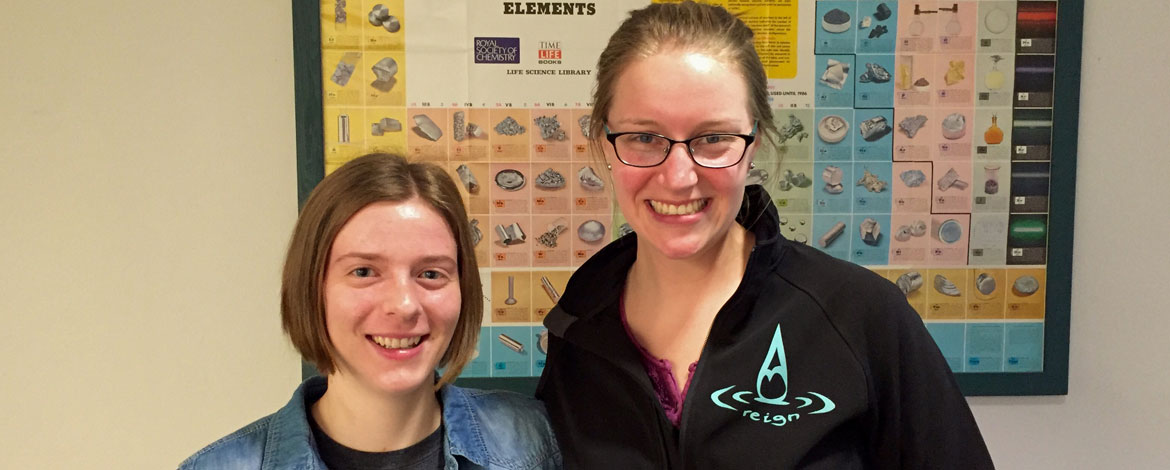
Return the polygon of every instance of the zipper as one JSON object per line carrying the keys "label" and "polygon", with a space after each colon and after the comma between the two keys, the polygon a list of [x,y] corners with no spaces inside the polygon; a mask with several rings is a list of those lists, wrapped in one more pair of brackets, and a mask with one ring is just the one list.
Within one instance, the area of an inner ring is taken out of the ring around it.
{"label": "zipper", "polygon": [[750,282],[749,275],[760,261],[757,253],[756,246],[753,246],[740,284],[732,295],[718,311],[710,327],[690,382],[687,386],[687,393],[683,400],[682,409],[682,414],[680,418],[678,444],[680,466],[684,469],[688,468],[686,464],[686,433],[689,417],[693,414],[692,395],[697,393],[698,385],[701,381],[705,363],[704,358],[708,356],[708,351],[711,346],[711,332],[716,331],[721,319],[728,321],[725,312],[737,304],[742,303],[743,297],[747,296],[747,287]]}
{"label": "zipper", "polygon": [[643,396],[654,410],[658,429],[658,452],[661,468],[670,468],[670,461],[668,439],[673,433],[673,426],[665,415],[665,411],[654,389],[644,365],[639,357],[635,367],[636,371],[629,371],[615,360],[617,358],[608,358],[618,369],[623,371],[630,378],[641,387]]}

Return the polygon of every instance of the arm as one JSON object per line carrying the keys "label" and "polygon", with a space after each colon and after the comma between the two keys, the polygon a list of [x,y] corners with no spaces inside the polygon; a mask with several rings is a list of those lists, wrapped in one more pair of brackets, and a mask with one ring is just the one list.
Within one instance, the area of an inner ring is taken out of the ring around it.
{"label": "arm", "polygon": [[885,325],[870,324],[866,331],[875,332],[880,336],[869,338],[869,361],[871,373],[871,417],[873,421],[870,438],[874,462],[879,468],[930,469],[993,469],[994,465],[966,400],[959,389],[954,376],[920,318],[892,285],[885,292],[886,304],[893,314],[869,315]]}

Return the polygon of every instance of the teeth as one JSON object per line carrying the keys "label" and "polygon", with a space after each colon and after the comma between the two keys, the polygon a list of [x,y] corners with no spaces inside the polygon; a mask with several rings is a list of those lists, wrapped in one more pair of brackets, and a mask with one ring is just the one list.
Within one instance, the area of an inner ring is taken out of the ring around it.
{"label": "teeth", "polygon": [[655,212],[664,215],[687,215],[695,213],[704,208],[707,202],[707,199],[699,199],[680,205],[669,204],[651,200],[650,204]]}
{"label": "teeth", "polygon": [[377,336],[370,336],[375,342],[384,348],[391,349],[407,349],[416,346],[421,340],[421,336],[406,338],[392,338]]}

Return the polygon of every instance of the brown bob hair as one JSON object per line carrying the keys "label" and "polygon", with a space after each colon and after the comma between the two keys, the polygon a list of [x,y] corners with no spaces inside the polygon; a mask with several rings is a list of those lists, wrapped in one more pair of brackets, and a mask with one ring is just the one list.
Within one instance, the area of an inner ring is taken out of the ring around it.
{"label": "brown bob hair", "polygon": [[326,328],[323,284],[330,251],[337,234],[353,215],[370,204],[383,201],[398,202],[418,197],[440,213],[454,235],[457,248],[461,302],[460,315],[450,343],[438,365],[446,368],[435,387],[451,382],[471,359],[475,350],[482,318],[483,302],[481,283],[474,251],[472,232],[461,196],[456,185],[445,171],[434,164],[408,161],[401,156],[379,153],[359,157],[345,164],[324,178],[312,192],[302,208],[291,238],[283,270],[281,293],[281,311],[282,327],[299,353],[326,376],[335,370],[334,350]]}
{"label": "brown bob hair", "polygon": [[589,128],[589,137],[596,156],[600,156],[603,145],[608,145],[605,138],[605,128],[613,101],[616,81],[632,61],[667,51],[702,52],[713,56],[737,69],[744,80],[748,96],[747,106],[752,117],[757,122],[760,141],[772,143],[776,134],[772,111],[768,100],[766,72],[754,47],[754,33],[745,23],[722,7],[684,1],[680,3],[656,3],[632,12],[611,36],[598,61],[597,82],[593,92],[593,108]]}

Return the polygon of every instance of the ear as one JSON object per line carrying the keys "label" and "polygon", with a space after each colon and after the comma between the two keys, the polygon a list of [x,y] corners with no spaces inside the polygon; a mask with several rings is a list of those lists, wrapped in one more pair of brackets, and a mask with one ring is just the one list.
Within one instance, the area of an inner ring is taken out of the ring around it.
{"label": "ear", "polygon": [[762,139],[758,137],[748,146],[744,159],[749,163],[749,167],[754,164],[755,155],[760,148],[762,144]]}
{"label": "ear", "polygon": [[744,159],[748,164],[749,169],[756,167],[754,161],[757,149],[758,149],[758,141],[751,143],[746,152]]}

